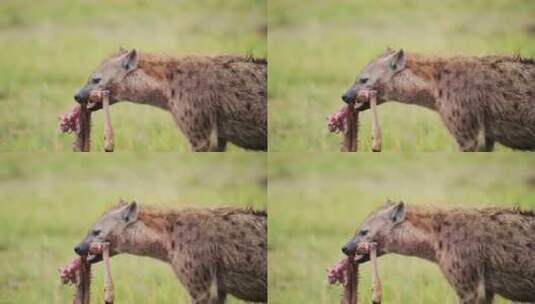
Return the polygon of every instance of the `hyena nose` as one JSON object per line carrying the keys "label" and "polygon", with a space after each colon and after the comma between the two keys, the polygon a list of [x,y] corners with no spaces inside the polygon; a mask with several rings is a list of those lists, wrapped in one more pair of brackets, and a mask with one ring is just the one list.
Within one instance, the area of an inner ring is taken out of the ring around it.
{"label": "hyena nose", "polygon": [[343,247],[342,246],[341,250],[344,254],[349,255],[350,255],[351,251],[350,253],[350,250],[347,245]]}
{"label": "hyena nose", "polygon": [[82,248],[81,250],[80,246],[76,246],[74,249],[75,253],[79,255],[82,255]]}
{"label": "hyena nose", "polygon": [[344,102],[349,103],[352,101],[351,95],[350,97],[347,93],[345,94],[341,96],[343,97],[341,97]]}
{"label": "hyena nose", "polygon": [[77,93],[74,97],[75,100],[80,103],[81,101],[82,103],[82,96],[78,94]]}

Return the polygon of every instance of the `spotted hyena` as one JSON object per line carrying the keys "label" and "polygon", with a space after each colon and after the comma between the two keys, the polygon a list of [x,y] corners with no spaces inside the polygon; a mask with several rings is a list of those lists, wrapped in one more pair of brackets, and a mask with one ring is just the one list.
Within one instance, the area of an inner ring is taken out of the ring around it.
{"label": "spotted hyena", "polygon": [[[492,303],[495,293],[513,301],[526,302],[535,301],[535,213],[516,209],[495,208],[479,209],[460,208],[448,210],[409,206],[402,202],[396,203],[388,202],[385,206],[369,215],[353,237],[341,250],[349,256],[354,255],[357,247],[364,242],[376,242],[378,247],[378,255],[393,253],[409,256],[416,256],[438,264],[442,272],[457,294],[460,303]],[[359,257],[359,262],[366,262],[370,256],[364,255]]]}
{"label": "spotted hyena", "polygon": [[[87,235],[74,249],[78,255],[88,255],[91,244],[106,242],[110,243],[110,255],[125,253],[151,257],[170,264],[178,278],[187,289],[191,297],[191,303],[224,303],[227,293],[246,301],[259,302],[267,302],[267,214],[262,211],[256,211],[246,208],[229,208],[166,210],[159,210],[147,207],[140,207],[134,202],[128,204],[122,203],[103,214],[90,229]],[[101,260],[102,256],[93,256],[89,261],[93,263]]]}
{"label": "spotted hyena", "polygon": [[[112,104],[122,100],[154,106],[171,112],[177,125],[189,141],[193,151],[224,151],[228,141],[243,148],[266,151],[267,147],[267,61],[250,57],[228,56],[207,57],[197,56],[176,58],[124,50],[105,59],[101,64],[89,77],[88,81],[74,97],[79,102],[88,102],[91,92],[98,90],[107,90],[111,92],[110,100]],[[89,102],[88,108],[94,111],[101,108],[102,104]]]}
{"label": "spotted hyena", "polygon": [[[390,100],[422,106],[438,112],[444,124],[456,140],[461,151],[492,151],[495,141],[514,149],[527,150],[535,150],[535,61],[531,59],[503,56],[465,57],[444,58],[440,57],[430,57],[398,51],[389,50],[373,60],[365,67],[349,90],[341,98],[348,103],[354,102],[359,94],[370,88],[378,92],[378,104]],[[362,110],[369,109],[369,103],[365,101],[356,105]]]}

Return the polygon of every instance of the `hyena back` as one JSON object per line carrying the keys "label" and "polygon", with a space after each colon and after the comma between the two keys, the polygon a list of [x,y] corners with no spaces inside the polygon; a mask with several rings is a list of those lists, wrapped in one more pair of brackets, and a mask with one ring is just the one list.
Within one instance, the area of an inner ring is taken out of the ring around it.
{"label": "hyena back", "polygon": [[[246,301],[259,302],[267,302],[267,214],[262,211],[257,211],[247,208],[226,208],[167,210],[158,210],[147,207],[140,207],[134,202],[127,204],[122,202],[107,212],[92,226],[84,240],[74,249],[78,255],[87,255],[91,244],[95,242],[109,242],[111,255],[123,253],[152,257],[170,264],[178,278],[188,291],[192,302],[196,304],[205,303],[209,304],[224,303],[228,293]],[[96,257],[91,261],[98,262],[101,257]]]}
{"label": "hyena back", "polygon": [[[267,62],[263,59],[235,56],[196,56],[176,58],[137,52],[133,50],[129,52],[122,51],[106,59],[90,76],[85,86],[76,94],[75,99],[80,102],[85,102],[93,90],[109,90],[111,103],[122,100],[152,105],[171,112],[176,123],[189,142],[193,151],[224,151],[228,141],[243,148],[267,151]],[[91,110],[99,110],[101,104],[90,105]]]}
{"label": "hyena back", "polygon": [[[392,100],[404,103],[420,105],[438,112],[444,124],[456,140],[460,149],[464,151],[492,151],[495,141],[514,149],[525,150],[535,150],[535,61],[517,56],[452,57],[454,58],[430,57],[398,51],[388,50],[384,54],[373,60],[362,71],[354,85],[341,97],[347,102],[353,102],[361,89],[373,89],[379,92],[379,103]],[[361,106],[362,110],[369,108],[369,103],[364,102]]]}
{"label": "hyena back", "polygon": [[[353,237],[342,249],[347,255],[353,255],[361,241],[372,241],[378,244],[378,254],[394,253],[403,255],[419,257],[438,264],[442,272],[450,284],[456,291],[460,303],[492,303],[495,293],[511,300],[522,302],[535,302],[535,213],[521,210],[500,208],[472,209],[463,208],[450,210],[407,206],[403,202],[397,203],[388,202],[385,206],[369,215]],[[370,257],[364,256],[360,262],[364,262]]]}

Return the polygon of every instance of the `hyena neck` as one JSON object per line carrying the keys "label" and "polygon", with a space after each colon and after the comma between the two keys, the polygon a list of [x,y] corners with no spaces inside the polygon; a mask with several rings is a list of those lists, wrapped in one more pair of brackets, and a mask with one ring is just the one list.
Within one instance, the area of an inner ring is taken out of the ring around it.
{"label": "hyena neck", "polygon": [[419,214],[408,210],[406,220],[394,228],[390,237],[385,244],[385,251],[402,255],[419,257],[434,262],[436,261],[435,240],[431,228],[430,218],[425,217],[425,215]]}
{"label": "hyena neck", "polygon": [[432,71],[435,67],[435,62],[423,61],[416,57],[408,57],[407,67],[402,71],[394,75],[389,83],[385,87],[385,99],[390,100],[394,100],[403,103],[419,105],[433,110],[437,110],[435,88],[436,86]]}
{"label": "hyena neck", "polygon": [[169,262],[169,249],[167,233],[165,229],[155,221],[148,221],[141,218],[138,221],[127,228],[122,239],[121,238],[119,246],[122,252],[140,256],[146,256],[161,260],[165,262]]}
{"label": "hyena neck", "polygon": [[125,77],[122,85],[120,85],[119,94],[119,99],[141,104],[151,105],[165,110],[169,110],[168,102],[169,98],[168,95],[168,83],[160,80],[140,69],[138,69]]}

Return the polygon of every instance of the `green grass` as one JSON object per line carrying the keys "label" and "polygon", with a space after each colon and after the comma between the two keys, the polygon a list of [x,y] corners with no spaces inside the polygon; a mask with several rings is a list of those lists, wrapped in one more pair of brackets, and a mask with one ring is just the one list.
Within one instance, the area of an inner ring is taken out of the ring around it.
{"label": "green grass", "polygon": [[[0,303],[70,303],[74,289],[60,285],[57,268],[74,258],[73,248],[85,235],[90,226],[104,211],[117,203],[119,199],[136,200],[142,204],[174,207],[189,206],[253,206],[257,208],[267,208],[265,156],[244,153],[232,154],[168,154],[164,153],[107,155],[103,154],[73,156],[69,153],[47,154],[4,154],[0,155],[0,244]],[[115,285],[116,303],[188,303],[187,292],[177,280],[169,266],[157,260],[127,255],[113,257],[111,265]],[[103,295],[103,269],[101,264],[94,266],[92,291],[93,303],[99,302]],[[232,297],[229,303],[242,303]]]}
{"label": "green grass", "polygon": [[[2,48],[0,59],[0,151],[70,151],[73,137],[57,133],[58,114],[69,110],[74,104],[73,95],[85,82],[90,74],[106,56],[117,51],[120,46],[151,52],[178,56],[194,54],[252,54],[256,56],[266,56],[267,48],[266,34],[262,29],[266,24],[266,2],[262,0],[219,0],[197,1],[146,0],[128,1],[117,0],[101,1],[80,1],[58,0],[39,1],[19,0],[6,0],[0,2],[0,44]],[[111,112],[116,138],[116,151],[189,151],[189,145],[176,126],[170,114],[156,108],[126,103],[113,106]],[[102,152],[102,112],[94,114],[93,150]]]}
{"label": "green grass", "polygon": [[[269,163],[269,289],[270,303],[339,303],[342,288],[327,286],[326,269],[342,257],[340,249],[352,236],[357,227],[370,212],[383,205],[387,198],[394,200],[403,200],[407,203],[443,206],[520,206],[526,208],[535,208],[535,159],[531,155],[503,153],[488,155],[479,154],[467,155],[441,153],[399,154],[384,153],[380,155],[362,152],[359,156],[330,153],[289,154],[271,153]],[[380,273],[383,284],[383,303],[456,303],[455,293],[449,286],[436,265],[421,259],[387,254],[379,260]],[[370,268],[366,263],[361,269],[361,303],[370,303]],[[495,303],[506,303],[502,298]]]}
{"label": "green grass", "polygon": [[[327,133],[326,117],[342,105],[340,97],[350,86],[361,69],[387,47],[403,48],[410,52],[440,55],[457,55],[510,54],[519,52],[524,56],[535,57],[535,2],[527,0],[519,1],[500,0],[482,1],[445,0],[415,1],[388,1],[343,0],[334,2],[318,0],[304,1],[270,0],[268,8],[269,33],[268,40],[270,68],[269,73],[269,151],[339,151],[340,136]],[[442,124],[437,114],[423,108],[395,103],[389,103],[379,107],[379,113],[383,134],[383,151],[457,151],[457,146]],[[360,147],[362,151],[370,151],[370,113],[366,112],[361,115]]]}

